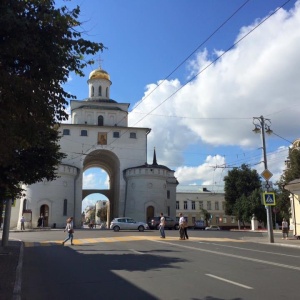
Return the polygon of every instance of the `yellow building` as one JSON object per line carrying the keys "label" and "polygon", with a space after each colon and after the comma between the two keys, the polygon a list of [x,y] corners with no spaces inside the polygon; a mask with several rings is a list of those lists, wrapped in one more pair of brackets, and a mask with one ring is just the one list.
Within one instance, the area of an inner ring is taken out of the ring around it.
{"label": "yellow building", "polygon": [[178,220],[179,213],[183,213],[183,216],[188,220],[188,226],[194,226],[195,221],[201,220],[206,221],[202,209],[206,210],[210,215],[210,220],[208,221],[208,225],[218,225],[219,227],[224,229],[237,227],[238,225],[237,221],[234,216],[229,216],[225,214],[225,194],[217,192],[217,193],[208,191],[204,187],[202,191],[194,192],[176,192],[176,211],[177,215],[176,217]]}

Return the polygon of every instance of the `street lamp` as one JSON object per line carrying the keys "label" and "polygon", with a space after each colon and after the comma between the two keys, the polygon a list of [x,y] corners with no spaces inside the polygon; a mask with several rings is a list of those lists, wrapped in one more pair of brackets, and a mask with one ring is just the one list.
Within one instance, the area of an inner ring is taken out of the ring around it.
{"label": "street lamp", "polygon": [[[273,132],[270,128],[271,123],[270,119],[266,119],[262,116],[258,117],[253,117],[253,125],[256,127],[252,130],[256,133],[261,133],[261,135],[263,147],[262,146],[264,161],[264,166],[265,170],[268,170],[267,163],[266,149],[265,142],[265,133],[270,134]],[[268,235],[270,243],[274,243],[273,227],[272,220],[272,214],[271,207],[266,205],[267,219]]]}

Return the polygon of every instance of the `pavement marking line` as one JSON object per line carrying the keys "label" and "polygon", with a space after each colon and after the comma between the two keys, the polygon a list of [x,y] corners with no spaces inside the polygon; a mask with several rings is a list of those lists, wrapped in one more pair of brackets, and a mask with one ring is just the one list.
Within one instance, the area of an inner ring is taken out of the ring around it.
{"label": "pavement marking line", "polygon": [[236,258],[249,261],[255,262],[263,264],[275,266],[293,270],[300,271],[300,267],[293,266],[289,265],[282,264],[274,262],[257,259],[252,258],[248,257],[230,254],[216,251],[203,249],[198,248],[190,246],[188,246],[180,244],[175,244],[170,242],[158,240],[150,240],[148,241],[158,242],[156,243],[168,244],[172,246],[175,246],[193,250],[197,250],[197,251],[220,255],[230,257]]}
{"label": "pavement marking line", "polygon": [[278,255],[283,256],[298,258],[300,258],[300,255],[296,256],[297,255],[288,255],[288,254],[272,252],[259,250],[243,248],[242,247],[238,247],[227,245],[218,244],[214,243],[198,242],[201,244],[217,245],[218,246],[232,248],[241,250],[257,252],[262,253]]}
{"label": "pavement marking line", "polygon": [[240,284],[240,283],[225,279],[225,278],[220,277],[210,274],[204,274],[207,276],[223,281],[237,286],[247,289],[254,289],[251,287],[246,285]]}
{"label": "pavement marking line", "polygon": [[138,254],[143,254],[141,255],[145,254],[145,253],[138,251],[134,249],[128,249],[131,251]]}

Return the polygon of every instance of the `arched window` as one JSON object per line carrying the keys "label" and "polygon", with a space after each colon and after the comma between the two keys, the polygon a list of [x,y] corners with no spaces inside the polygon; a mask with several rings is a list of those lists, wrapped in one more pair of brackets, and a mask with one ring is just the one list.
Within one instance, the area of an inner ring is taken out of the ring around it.
{"label": "arched window", "polygon": [[106,91],[106,96],[108,99],[109,95],[109,90],[107,86]]}
{"label": "arched window", "polygon": [[92,85],[91,90],[91,97],[94,97],[94,87]]}
{"label": "arched window", "polygon": [[102,88],[103,87],[99,86],[98,91],[98,96],[102,96]]}
{"label": "arched window", "polygon": [[98,116],[98,126],[103,126],[104,124],[104,120],[103,116]]}
{"label": "arched window", "polygon": [[23,204],[23,211],[26,211],[27,209],[27,199],[24,199]]}
{"label": "arched window", "polygon": [[67,199],[64,199],[63,202],[63,216],[67,216]]}

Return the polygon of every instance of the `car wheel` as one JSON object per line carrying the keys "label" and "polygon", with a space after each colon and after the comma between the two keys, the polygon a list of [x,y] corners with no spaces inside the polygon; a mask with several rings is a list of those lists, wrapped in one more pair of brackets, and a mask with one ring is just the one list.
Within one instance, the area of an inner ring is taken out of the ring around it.
{"label": "car wheel", "polygon": [[139,226],[138,229],[141,233],[142,232],[144,231],[144,226]]}
{"label": "car wheel", "polygon": [[120,229],[120,227],[118,226],[116,226],[112,229],[116,232],[118,232]]}

